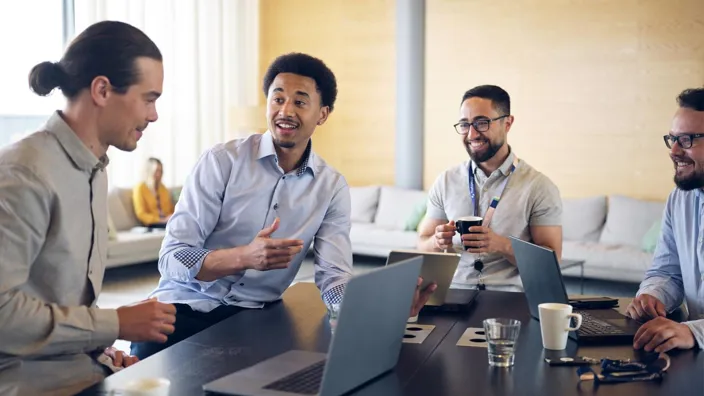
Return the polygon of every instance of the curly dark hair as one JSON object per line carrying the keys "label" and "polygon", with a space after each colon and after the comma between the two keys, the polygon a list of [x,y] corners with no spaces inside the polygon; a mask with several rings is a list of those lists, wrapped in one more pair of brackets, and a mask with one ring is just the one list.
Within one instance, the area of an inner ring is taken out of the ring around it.
{"label": "curly dark hair", "polygon": [[680,107],[685,108],[691,109],[697,111],[704,111],[704,88],[697,88],[693,89],[686,89],[677,97],[677,101]]}
{"label": "curly dark hair", "polygon": [[276,58],[269,67],[264,76],[263,81],[263,91],[266,96],[272,83],[278,74],[283,73],[291,73],[311,78],[315,81],[317,91],[321,97],[321,106],[328,106],[332,113],[337,95],[337,86],[336,79],[333,73],[325,64],[322,60],[303,53],[289,53]]}
{"label": "curly dark hair", "polygon": [[499,113],[503,115],[510,115],[510,95],[503,89],[494,85],[482,85],[473,88],[465,92],[460,105],[466,100],[475,97],[491,100],[493,108]]}

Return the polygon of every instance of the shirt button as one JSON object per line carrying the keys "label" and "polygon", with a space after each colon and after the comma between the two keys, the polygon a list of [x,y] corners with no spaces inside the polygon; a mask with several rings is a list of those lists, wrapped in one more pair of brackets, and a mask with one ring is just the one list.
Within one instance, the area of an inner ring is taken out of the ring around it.
{"label": "shirt button", "polygon": [[278,203],[275,203],[273,206],[274,211],[275,210],[278,210]]}
{"label": "shirt button", "polygon": [[281,179],[285,180],[286,178],[286,176],[282,176],[284,177]]}
{"label": "shirt button", "polygon": [[244,283],[241,283],[238,285],[243,286],[244,286]]}

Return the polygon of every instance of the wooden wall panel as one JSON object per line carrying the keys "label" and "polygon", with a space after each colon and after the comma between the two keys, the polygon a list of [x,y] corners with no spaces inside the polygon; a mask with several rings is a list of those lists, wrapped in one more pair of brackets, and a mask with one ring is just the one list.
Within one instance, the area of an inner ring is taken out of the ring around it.
{"label": "wooden wall panel", "polygon": [[[339,91],[335,109],[324,126],[317,128],[313,138],[314,150],[330,164],[343,173],[351,185],[394,184],[395,58],[395,0],[260,0],[260,80],[269,64],[279,55],[293,51],[307,53],[321,59],[330,67],[337,77]],[[261,104],[265,100],[262,93]]]}
{"label": "wooden wall panel", "polygon": [[427,2],[427,38],[424,184],[427,188],[442,170],[466,159],[467,155],[452,127],[458,117],[459,102],[464,91],[479,84],[496,84],[506,89],[512,97],[512,112],[517,119],[508,139],[516,153],[555,181],[565,198],[603,194],[621,194],[648,199],[664,199],[672,188],[673,168],[661,136],[667,133],[676,107],[675,96],[685,88],[704,84],[704,0],[432,0]]}

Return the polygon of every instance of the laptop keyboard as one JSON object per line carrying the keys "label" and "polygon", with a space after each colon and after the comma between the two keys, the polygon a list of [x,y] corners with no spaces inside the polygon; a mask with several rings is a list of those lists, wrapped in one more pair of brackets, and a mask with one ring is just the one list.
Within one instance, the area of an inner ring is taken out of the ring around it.
{"label": "laptop keyboard", "polygon": [[308,395],[316,395],[319,391],[325,365],[325,359],[276,381],[264,387],[264,389],[281,391]]}
{"label": "laptop keyboard", "polygon": [[624,331],[603,320],[595,318],[585,311],[576,311],[582,315],[583,321],[578,333],[581,335],[621,335],[626,333]]}

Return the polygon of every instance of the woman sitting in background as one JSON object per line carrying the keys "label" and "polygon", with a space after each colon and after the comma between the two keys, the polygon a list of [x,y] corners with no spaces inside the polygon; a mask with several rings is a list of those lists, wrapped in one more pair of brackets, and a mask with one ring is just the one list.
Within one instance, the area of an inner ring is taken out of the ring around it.
{"label": "woman sitting in background", "polygon": [[152,228],[164,228],[168,220],[174,212],[174,205],[171,199],[169,191],[161,182],[163,173],[163,166],[160,160],[156,158],[149,158],[147,162],[146,173],[146,181],[136,186],[133,190],[133,203],[136,215],[139,221],[145,226]]}

